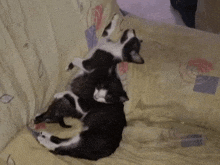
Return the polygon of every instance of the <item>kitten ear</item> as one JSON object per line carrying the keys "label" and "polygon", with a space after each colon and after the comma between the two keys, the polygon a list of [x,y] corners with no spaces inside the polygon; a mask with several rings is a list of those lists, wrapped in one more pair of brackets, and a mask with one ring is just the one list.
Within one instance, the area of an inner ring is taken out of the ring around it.
{"label": "kitten ear", "polygon": [[131,51],[130,56],[131,54],[132,62],[139,64],[143,64],[144,63],[144,59],[136,52],[135,51]]}
{"label": "kitten ear", "polygon": [[125,96],[121,96],[120,98],[120,102],[124,103],[125,102],[129,100],[128,96],[126,94]]}

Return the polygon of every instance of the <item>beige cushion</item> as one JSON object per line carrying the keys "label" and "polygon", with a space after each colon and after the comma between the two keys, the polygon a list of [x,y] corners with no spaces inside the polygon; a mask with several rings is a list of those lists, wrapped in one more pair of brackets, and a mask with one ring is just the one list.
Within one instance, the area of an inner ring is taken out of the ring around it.
{"label": "beige cushion", "polygon": [[[218,53],[220,48],[218,36],[182,27],[156,23],[140,20],[134,17],[123,19],[121,17],[121,24],[112,38],[117,40],[125,29],[130,27],[135,28],[138,36],[144,40],[140,54],[145,58],[145,64],[141,65],[129,64],[127,69],[127,63],[119,64],[120,75],[124,84],[130,100],[125,105],[125,109],[128,125],[124,130],[123,137],[119,147],[114,154],[106,158],[101,159],[95,162],[81,159],[77,159],[66,156],[60,156],[51,154],[33,138],[25,127],[6,148],[1,154],[8,155],[17,164],[45,164],[50,165],[59,164],[95,164],[99,165],[110,164],[130,165],[131,164],[165,164],[169,165],[186,164],[199,165],[218,164],[220,156],[219,133],[219,88],[217,88],[217,92],[213,95],[195,92],[193,90],[197,74],[220,77],[219,58]],[[58,124],[46,124],[46,130],[60,137],[65,137],[74,136],[81,128],[80,122],[74,119],[66,119],[67,124],[73,125],[73,128],[69,130],[61,128]],[[197,134],[202,135],[202,145],[194,147],[186,147],[182,144],[189,134]],[[189,69],[189,60],[204,59],[213,65],[210,70],[206,64],[204,68],[209,72],[201,73],[196,70],[201,68],[195,64]]]}
{"label": "beige cushion", "polygon": [[8,0],[0,2],[0,76],[1,74],[0,83],[0,150],[4,147],[11,138],[39,112],[44,111],[56,92],[65,90],[69,81],[77,70],[70,72],[65,72],[65,67],[72,61],[74,57],[84,57],[88,51],[87,43],[85,35],[85,31],[93,25],[99,28],[97,31],[97,37],[99,37],[104,28],[116,11],[120,11],[114,0],[101,0],[97,1],[79,0],[50,1],[16,0]]}

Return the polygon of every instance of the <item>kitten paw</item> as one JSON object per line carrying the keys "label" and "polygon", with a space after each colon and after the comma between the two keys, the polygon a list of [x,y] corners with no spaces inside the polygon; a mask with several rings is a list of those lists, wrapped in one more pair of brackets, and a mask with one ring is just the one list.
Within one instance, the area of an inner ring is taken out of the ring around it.
{"label": "kitten paw", "polygon": [[113,17],[113,20],[118,20],[119,18],[119,14],[115,14]]}
{"label": "kitten paw", "polygon": [[81,67],[80,66],[82,65],[83,59],[79,58],[74,58],[74,61],[71,63],[75,66]]}
{"label": "kitten paw", "polygon": [[72,69],[76,66],[83,70],[85,70],[82,64],[83,60],[84,59],[78,58],[74,58],[74,61],[73,61],[67,66],[65,70],[68,71]]}
{"label": "kitten paw", "polygon": [[45,132],[40,132],[40,133],[39,137],[43,139],[50,139],[51,136],[53,136],[49,133]]}
{"label": "kitten paw", "polygon": [[50,134],[45,132],[41,132],[39,136],[38,135],[37,139],[41,145],[42,145],[51,150],[54,150],[57,146],[57,145],[50,141],[51,134],[50,136]]}
{"label": "kitten paw", "polygon": [[114,27],[114,29],[116,25],[119,18],[119,14],[116,14],[113,16],[112,23]]}

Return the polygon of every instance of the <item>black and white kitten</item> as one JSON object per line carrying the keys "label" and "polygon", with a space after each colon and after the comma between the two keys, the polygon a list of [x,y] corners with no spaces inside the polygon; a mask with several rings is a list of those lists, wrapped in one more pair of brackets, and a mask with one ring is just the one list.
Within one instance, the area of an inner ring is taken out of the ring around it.
{"label": "black and white kitten", "polygon": [[71,62],[67,68],[67,70],[68,70],[72,69],[75,65],[79,67],[83,70],[88,72],[98,67],[110,67],[119,63],[123,61],[140,64],[141,64],[145,63],[143,59],[139,54],[140,49],[142,40],[140,40],[136,37],[135,30],[133,29],[129,29],[125,30],[121,38],[118,42],[114,42],[110,40],[110,36],[116,27],[119,16],[117,13],[113,18],[112,20],[105,29],[102,35],[102,37],[98,42],[96,46],[90,50],[88,55],[90,59],[87,59],[75,58],[73,62]]}
{"label": "black and white kitten", "polygon": [[38,132],[30,129],[37,140],[41,144],[50,150],[52,153],[62,155],[67,155],[78,158],[82,158],[92,160],[97,160],[101,158],[106,157],[110,155],[116,150],[120,143],[122,136],[123,129],[126,125],[126,120],[124,112],[124,106],[123,102],[127,101],[128,99],[126,92],[123,90],[121,82],[115,74],[114,69],[109,70],[105,68],[99,68],[102,70],[106,69],[110,73],[105,76],[101,76],[95,87],[93,97],[84,99],[77,96],[71,92],[58,93],[57,98],[54,103],[49,109],[43,116],[48,118],[46,120],[53,121],[65,117],[65,115],[72,115],[72,116],[80,119],[83,123],[83,131],[76,136],[72,138],[61,139],[46,132]]}
{"label": "black and white kitten", "polygon": [[[42,132],[38,133],[37,131],[31,130],[37,141],[44,146],[49,149],[52,153],[62,155],[66,155],[78,158],[82,158],[92,160],[97,160],[101,158],[106,157],[112,154],[116,150],[120,143],[122,136],[123,129],[126,125],[126,121],[124,111],[123,109],[124,107],[123,103],[108,104],[96,102],[92,102],[94,103],[89,103],[91,107],[86,115],[82,119],[83,125],[83,129],[81,133],[76,136],[71,138],[61,139],[46,132]],[[84,105],[88,103],[85,99],[84,101]]]}
{"label": "black and white kitten", "polygon": [[[116,70],[116,66],[112,66],[111,68],[98,68],[94,71],[90,73],[86,73],[82,76],[79,77],[74,80],[72,86],[76,92],[76,94],[71,91],[67,91],[58,93],[53,97],[55,98],[51,105],[48,107],[47,111],[35,117],[34,122],[36,124],[43,122],[50,123],[59,123],[61,127],[67,128],[72,127],[65,124],[63,118],[66,117],[73,117],[79,119],[83,117],[89,109],[93,105],[95,101],[110,104],[122,102],[122,103],[128,100],[127,94],[124,90],[120,80],[117,75]],[[84,100],[86,100],[88,104],[84,105]]]}

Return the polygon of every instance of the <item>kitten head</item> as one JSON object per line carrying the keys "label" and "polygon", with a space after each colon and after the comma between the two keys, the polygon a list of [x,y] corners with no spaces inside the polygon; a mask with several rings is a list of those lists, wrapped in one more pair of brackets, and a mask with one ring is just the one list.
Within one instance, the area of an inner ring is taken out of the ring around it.
{"label": "kitten head", "polygon": [[131,29],[126,29],[128,30],[125,30],[120,40],[121,44],[124,44],[122,51],[122,55],[123,61],[131,62],[133,63],[142,64],[144,63],[144,59],[139,55],[140,47],[141,49],[141,44],[142,40],[140,40],[136,37],[135,30]]}
{"label": "kitten head", "polygon": [[110,72],[107,78],[105,76],[105,79],[101,79],[97,84],[95,88],[95,90],[93,96],[94,100],[98,101],[96,102],[109,103],[107,104],[116,103],[120,103],[118,102],[124,103],[124,102],[129,100],[127,95],[123,88],[123,87],[120,80],[117,76],[115,72],[115,67],[114,69],[110,68],[109,71]]}

